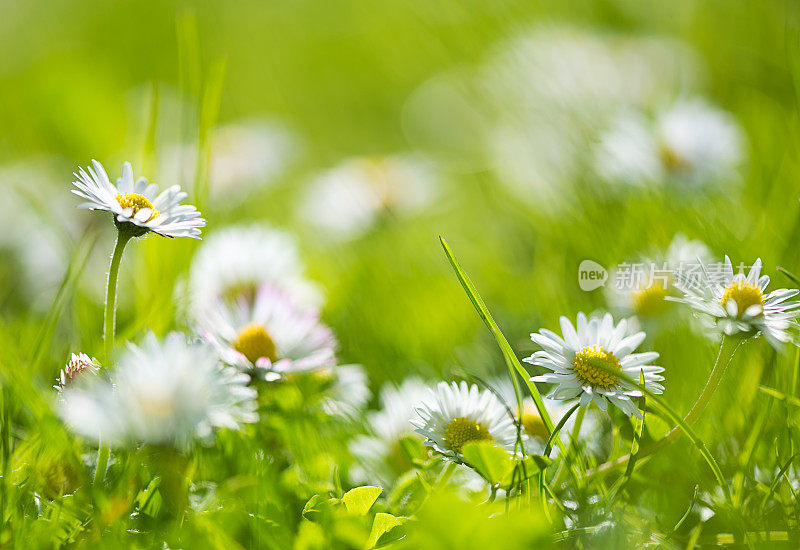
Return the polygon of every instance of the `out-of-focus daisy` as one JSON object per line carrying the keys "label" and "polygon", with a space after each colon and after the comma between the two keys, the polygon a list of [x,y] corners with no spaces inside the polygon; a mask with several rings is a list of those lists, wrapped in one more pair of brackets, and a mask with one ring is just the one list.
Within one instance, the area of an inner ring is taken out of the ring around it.
{"label": "out-of-focus daisy", "polygon": [[710,249],[700,240],[688,240],[683,234],[676,234],[660,261],[645,257],[641,261],[619,264],[612,272],[609,283],[605,288],[609,303],[613,309],[627,315],[636,315],[645,319],[666,312],[671,303],[665,299],[671,295],[678,295],[673,286],[674,278],[684,272],[699,272],[700,263],[711,259]]}
{"label": "out-of-focus daisy", "polygon": [[65,204],[69,197],[60,193],[51,193],[47,184],[54,179],[51,159],[36,157],[0,168],[0,217],[3,221],[0,240],[0,300],[8,309],[18,305],[27,309],[42,310],[51,307],[53,298],[67,267],[70,247],[65,245],[70,238],[75,220],[63,213],[68,211]]}
{"label": "out-of-focus daisy", "polygon": [[506,408],[490,390],[481,391],[476,385],[469,386],[463,380],[460,384],[440,382],[435,389],[430,389],[427,398],[416,407],[416,417],[411,420],[416,432],[426,438],[426,444],[445,456],[460,458],[463,445],[471,441],[489,440],[493,441],[508,452],[513,454],[517,438],[517,431],[512,417]]}
{"label": "out-of-focus daisy", "polygon": [[[296,155],[297,139],[281,124],[268,119],[244,120],[221,126],[214,131],[211,148],[209,173],[208,177],[210,196],[216,201],[226,203],[243,199],[251,192],[274,185]],[[161,173],[178,181],[192,181],[197,165],[197,147],[192,145],[173,145],[162,152]]]}
{"label": "out-of-focus daisy", "polygon": [[789,329],[797,326],[796,318],[800,315],[800,301],[787,301],[798,294],[798,289],[780,289],[767,293],[766,289],[770,281],[769,275],[761,275],[762,262],[759,257],[752,266],[747,276],[742,272],[734,274],[733,267],[729,257],[725,255],[725,261],[715,269],[710,266],[703,266],[702,274],[683,274],[674,285],[685,294],[673,300],[685,303],[694,309],[710,316],[724,334],[733,335],[738,333],[751,334],[761,333],[774,347],[791,340]]}
{"label": "out-of-focus daisy", "polygon": [[100,366],[100,364],[95,357],[91,358],[84,353],[72,353],[70,359],[63,369],[60,371],[57,383],[54,387],[60,392],[79,377],[97,374]]}
{"label": "out-of-focus daisy", "polygon": [[87,437],[119,445],[132,443],[171,444],[181,447],[189,446],[195,438],[209,438],[215,428],[238,429],[239,424],[257,421],[255,391],[247,386],[250,377],[232,368],[220,366],[214,352],[203,344],[187,343],[183,334],[171,333],[160,343],[152,333],[146,337],[142,346],[131,345],[120,357],[108,380],[96,377],[69,386],[62,392],[63,400],[59,407],[60,415],[73,430]]}
{"label": "out-of-focus daisy", "polygon": [[[626,414],[641,417],[641,413],[631,398],[641,397],[641,391],[634,385],[614,375],[613,371],[617,370],[638,381],[640,374],[644,376],[645,386],[654,393],[663,393],[663,387],[659,382],[665,378],[657,373],[664,371],[662,367],[649,364],[659,357],[657,352],[632,353],[646,337],[644,332],[629,334],[627,321],[623,319],[615,326],[611,314],[588,320],[585,314],[579,313],[577,317],[577,330],[566,317],[561,317],[560,321],[563,338],[545,328],[531,335],[531,339],[543,349],[523,360],[528,363],[546,368],[554,372],[531,378],[532,381],[557,384],[549,397],[564,400],[580,397],[580,405],[585,406],[594,401],[601,410],[607,410],[607,401],[617,406]],[[610,368],[612,372],[597,368],[597,364]]]}
{"label": "out-of-focus daisy", "polygon": [[306,279],[303,274],[304,269],[298,253],[296,242],[289,233],[261,224],[228,227],[213,233],[206,238],[195,255],[191,264],[188,285],[188,295],[192,317],[199,317],[219,300],[235,302],[242,298],[252,302],[259,286],[265,283],[284,290],[301,305],[316,306],[321,302],[320,292],[317,286]]}
{"label": "out-of-focus daisy", "polygon": [[642,114],[629,112],[621,114],[600,139],[595,154],[595,164],[597,173],[606,180],[636,186],[654,183],[683,182],[692,185],[708,185],[731,179],[744,156],[743,134],[738,124],[731,115],[712,106],[700,99],[679,100],[668,109],[659,111],[652,120]]}
{"label": "out-of-focus daisy", "polygon": [[241,298],[232,304],[218,302],[215,308],[210,308],[198,322],[201,335],[215,347],[224,362],[245,371],[251,371],[268,380],[275,380],[285,373],[310,371],[333,366],[335,362],[334,352],[337,344],[332,331],[319,321],[319,313],[315,310],[297,306],[285,292],[269,285],[263,285],[258,288],[252,304]]}
{"label": "out-of-focus daisy", "polygon": [[339,365],[316,371],[319,376],[331,379],[331,383],[323,394],[323,408],[328,414],[347,417],[355,417],[370,399],[371,393],[368,383],[368,377],[362,365]]}
{"label": "out-of-focus daisy", "polygon": [[359,463],[360,481],[367,481],[372,476],[378,477],[383,483],[387,483],[411,467],[400,450],[400,439],[404,436],[416,436],[410,421],[416,416],[414,408],[429,397],[429,386],[417,377],[409,377],[398,386],[391,384],[384,385],[380,392],[380,410],[369,412],[366,416],[369,431],[369,435],[354,438],[350,447],[353,455]]}
{"label": "out-of-focus daisy", "polygon": [[396,215],[410,214],[419,210],[431,202],[435,196],[437,184],[428,164],[412,156],[391,156],[354,158],[345,161],[338,166],[321,174],[311,182],[301,207],[301,214],[308,222],[322,231],[329,237],[341,239],[353,238],[365,232],[377,223],[382,214],[388,211]]}
{"label": "out-of-focus daisy", "polygon": [[98,161],[92,160],[92,167],[82,168],[75,175],[78,180],[72,183],[77,187],[71,191],[86,201],[78,207],[111,212],[118,228],[130,231],[137,237],[151,231],[166,237],[186,237],[199,238],[200,230],[206,223],[194,206],[179,203],[189,195],[181,191],[180,186],[174,185],[159,193],[157,185],[142,177],[134,180],[133,171],[130,163],[124,162],[122,177],[117,180],[116,185],[111,183],[102,165]]}

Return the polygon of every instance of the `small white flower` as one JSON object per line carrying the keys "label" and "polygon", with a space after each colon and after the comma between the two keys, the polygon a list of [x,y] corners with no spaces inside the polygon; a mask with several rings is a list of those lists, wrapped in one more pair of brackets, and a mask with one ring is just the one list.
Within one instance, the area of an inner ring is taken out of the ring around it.
{"label": "small white flower", "polygon": [[178,333],[171,333],[160,343],[151,332],[140,346],[132,345],[122,354],[108,381],[97,376],[64,389],[59,413],[71,428],[82,435],[114,444],[148,443],[155,444],[171,444],[181,447],[189,447],[196,438],[209,438],[215,428],[238,429],[240,423],[256,422],[256,391],[248,387],[249,377],[233,368],[220,366],[213,350],[203,344],[187,343],[184,336]]}
{"label": "small white flower", "polygon": [[194,206],[179,203],[188,196],[176,184],[159,193],[159,186],[141,177],[134,181],[133,171],[130,162],[124,162],[122,177],[118,179],[116,185],[111,183],[102,165],[98,161],[92,160],[93,167],[82,168],[75,175],[78,181],[72,182],[76,188],[71,191],[87,201],[78,207],[112,212],[116,224],[131,224],[125,227],[136,228],[136,234],[141,235],[151,231],[166,237],[186,237],[199,238],[200,230],[206,223]]}
{"label": "small white flower", "polygon": [[[252,119],[239,121],[216,128],[212,140],[208,180],[210,195],[216,204],[226,205],[240,202],[254,192],[270,187],[275,184],[296,156],[298,145],[296,137],[282,124],[268,119]],[[161,155],[160,174],[169,176],[175,181],[192,181],[197,165],[197,147],[192,144],[175,144],[165,148]]]}
{"label": "small white flower", "polygon": [[75,380],[88,374],[92,375],[97,374],[100,364],[95,357],[91,358],[84,353],[72,353],[69,361],[60,372],[57,383],[54,387],[60,392]]}
{"label": "small white flower", "polygon": [[243,297],[252,301],[259,286],[263,283],[269,284],[285,291],[301,305],[318,306],[322,300],[317,286],[306,279],[303,274],[304,269],[298,253],[297,244],[290,234],[261,224],[228,227],[212,233],[204,241],[192,260],[188,284],[191,317],[199,318],[219,300],[235,301]]}
{"label": "small white flower", "polygon": [[330,376],[332,380],[331,384],[323,394],[323,409],[327,414],[348,417],[355,417],[371,398],[367,374],[362,366],[353,364],[354,365],[340,365],[321,370],[321,376]]}
{"label": "small white flower", "polygon": [[657,352],[632,353],[646,337],[644,331],[629,335],[628,322],[624,318],[615,326],[611,314],[588,320],[585,314],[579,313],[577,317],[577,330],[566,317],[561,317],[560,322],[563,338],[545,328],[531,335],[531,339],[544,349],[523,360],[530,364],[544,367],[554,372],[540,376],[532,377],[532,381],[557,384],[548,397],[565,400],[580,397],[580,405],[585,406],[594,401],[602,411],[607,409],[607,401],[617,406],[626,414],[641,417],[641,412],[631,399],[642,395],[641,391],[634,385],[596,366],[598,364],[627,375],[638,381],[641,373],[644,377],[645,385],[653,393],[663,393],[663,387],[659,382],[665,379],[657,373],[663,372],[664,368],[648,364],[659,357]]}
{"label": "small white flower", "polygon": [[398,386],[391,384],[384,385],[380,392],[380,409],[366,414],[369,434],[354,438],[350,446],[351,451],[361,467],[359,471],[359,481],[367,481],[371,478],[377,477],[387,485],[398,475],[410,467],[404,458],[400,446],[400,439],[404,436],[416,436],[410,423],[415,416],[415,407],[429,397],[429,386],[417,377],[409,377]]}
{"label": "small white flower", "polygon": [[673,286],[675,278],[685,272],[699,272],[701,265],[697,262],[708,261],[711,257],[711,252],[703,242],[698,240],[689,240],[680,233],[675,235],[666,252],[653,256],[660,257],[659,261],[649,258],[644,258],[637,262],[619,264],[611,273],[610,283],[605,286],[605,290],[609,304],[614,310],[626,315],[638,315],[644,319],[656,316],[666,312],[670,304],[667,300],[668,296],[677,294]]}
{"label": "small white flower", "polygon": [[800,301],[786,301],[798,294],[797,289],[780,289],[767,293],[766,289],[770,281],[769,275],[761,275],[762,264],[760,258],[755,261],[746,277],[742,272],[735,274],[729,257],[725,256],[724,264],[718,265],[720,269],[712,270],[710,266],[703,266],[702,277],[695,274],[683,274],[674,285],[685,294],[673,300],[685,303],[694,309],[708,315],[715,321],[717,328],[729,336],[739,333],[762,333],[774,348],[791,340],[790,327],[797,325],[796,319],[800,313]]}
{"label": "small white flower", "polygon": [[389,211],[396,215],[409,214],[418,211],[432,201],[436,192],[436,183],[427,164],[411,156],[387,156],[383,157],[367,157],[350,159],[320,175],[311,183],[301,208],[301,215],[329,237],[345,240],[354,238],[372,228],[384,212]]}
{"label": "small white flower", "polygon": [[200,335],[215,347],[224,362],[245,371],[253,371],[268,380],[275,380],[282,374],[292,372],[305,372],[333,366],[335,362],[334,352],[337,344],[332,331],[319,321],[319,314],[316,310],[298,307],[285,292],[268,285],[263,285],[258,288],[252,304],[242,298],[232,304],[219,302],[198,321]]}
{"label": "small white flower", "polygon": [[740,128],[732,116],[698,99],[678,101],[668,109],[658,112],[652,120],[640,113],[628,112],[618,116],[601,138],[595,153],[595,164],[598,174],[606,180],[634,186],[673,182],[702,186],[729,180],[735,176],[735,169],[744,158],[744,139]]}
{"label": "small white flower", "polygon": [[460,458],[463,445],[469,441],[491,440],[511,454],[515,451],[517,432],[512,415],[494,394],[489,390],[480,391],[476,385],[469,386],[463,380],[460,384],[441,382],[433,389],[429,389],[428,396],[416,409],[417,416],[411,420],[416,432],[426,438],[426,444],[445,456]]}

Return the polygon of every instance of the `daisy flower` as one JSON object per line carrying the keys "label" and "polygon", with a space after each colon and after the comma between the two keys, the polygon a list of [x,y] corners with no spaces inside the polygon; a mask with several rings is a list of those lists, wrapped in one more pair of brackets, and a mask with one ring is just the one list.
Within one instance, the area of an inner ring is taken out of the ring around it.
{"label": "daisy flower", "polygon": [[321,377],[330,379],[330,384],[323,393],[322,407],[327,414],[351,418],[357,416],[360,410],[364,407],[371,397],[367,374],[361,365],[351,364],[353,365],[338,365],[334,367],[325,368],[315,372]]}
{"label": "daisy flower", "polygon": [[395,214],[411,214],[431,203],[436,193],[436,183],[428,164],[410,155],[367,157],[348,159],[332,169],[320,175],[311,183],[301,207],[301,215],[326,235],[341,240],[352,239],[364,233],[374,226],[385,212],[390,211]]}
{"label": "daisy flower", "polygon": [[245,371],[254,371],[267,380],[274,380],[284,373],[310,371],[333,366],[335,362],[334,352],[337,344],[331,330],[320,322],[317,310],[298,307],[285,292],[269,285],[263,285],[258,288],[252,304],[241,298],[233,304],[219,302],[198,321],[199,334],[216,349],[224,362]]}
{"label": "daisy flower", "polygon": [[700,266],[698,262],[707,261],[711,258],[711,252],[701,240],[690,240],[680,233],[675,235],[666,252],[659,261],[644,257],[640,262],[619,264],[610,277],[612,284],[607,285],[605,289],[608,301],[613,309],[627,315],[635,315],[645,318],[655,317],[667,311],[670,304],[667,300],[668,296],[677,294],[673,284],[676,277],[685,272],[699,271]]}
{"label": "daisy flower", "polygon": [[468,386],[463,380],[460,384],[441,382],[433,389],[429,389],[427,398],[416,407],[416,417],[411,420],[416,432],[426,438],[426,445],[446,456],[460,459],[463,445],[471,441],[488,440],[493,441],[509,453],[514,453],[517,435],[513,417],[496,396],[489,390],[480,391],[477,385]]}
{"label": "daisy flower", "polygon": [[[581,407],[594,401],[601,410],[607,410],[607,402],[611,402],[628,415],[643,416],[631,398],[641,397],[642,393],[636,386],[616,376],[612,371],[619,371],[637,380],[643,374],[646,388],[654,393],[662,393],[664,388],[659,382],[665,380],[659,373],[665,369],[649,364],[660,356],[656,352],[632,353],[646,337],[644,332],[629,334],[628,322],[624,318],[616,326],[610,314],[588,320],[585,314],[578,313],[576,327],[565,317],[559,318],[563,337],[547,329],[531,334],[531,339],[543,349],[523,360],[530,364],[544,367],[554,372],[530,378],[532,381],[557,384],[549,397],[562,400],[580,398]],[[612,372],[597,368],[597,363],[609,368]]]}
{"label": "daisy flower", "polygon": [[122,177],[117,180],[116,185],[112,184],[103,166],[98,161],[92,160],[93,167],[82,168],[75,175],[78,181],[72,182],[76,188],[71,191],[86,201],[78,207],[112,212],[117,227],[129,231],[135,236],[140,236],[152,231],[165,237],[186,237],[199,238],[200,230],[206,223],[194,206],[180,204],[188,195],[180,190],[180,186],[174,185],[160,193],[157,185],[141,177],[135,180],[130,162],[124,162]]}
{"label": "daisy flower", "polygon": [[410,423],[415,415],[415,407],[429,396],[429,386],[417,377],[409,377],[399,385],[387,384],[382,387],[379,397],[380,410],[370,411],[366,416],[369,434],[354,438],[350,446],[352,454],[360,462],[355,476],[361,481],[367,481],[376,477],[388,485],[397,476],[411,467],[400,449],[400,438],[410,435],[417,437]]}
{"label": "daisy flower", "polygon": [[98,377],[87,379],[85,383],[74,384],[62,391],[63,401],[59,407],[59,414],[73,430],[89,438],[120,444],[138,443],[165,444],[187,447],[197,438],[209,438],[215,428],[238,429],[240,423],[257,422],[255,391],[248,387],[249,377],[233,368],[220,366],[212,350],[203,344],[186,342],[185,337],[178,333],[170,333],[161,343],[151,332],[140,346],[131,344],[119,359],[108,380]]}
{"label": "daisy flower", "polygon": [[79,377],[97,374],[101,365],[95,357],[91,358],[84,353],[72,353],[70,359],[63,369],[60,371],[57,383],[54,387],[60,392]]}
{"label": "daisy flower", "polygon": [[285,291],[302,305],[317,306],[321,303],[321,293],[318,287],[304,277],[304,267],[300,259],[296,242],[290,234],[263,224],[233,226],[214,232],[205,239],[192,260],[188,282],[189,309],[192,317],[197,318],[201,316],[219,300],[234,302],[243,297],[251,303],[260,284],[266,283]]}
{"label": "daisy flower", "polygon": [[752,266],[747,276],[742,272],[735,274],[729,257],[725,256],[725,262],[716,266],[719,270],[703,264],[701,277],[685,274],[676,281],[675,285],[685,296],[673,299],[688,305],[694,309],[711,317],[717,328],[727,335],[742,334],[763,334],[770,344],[776,347],[791,340],[789,329],[797,326],[796,318],[800,313],[800,301],[787,301],[798,294],[797,289],[780,289],[767,293],[766,289],[770,281],[769,275],[761,275],[762,262],[759,257]]}
{"label": "daisy flower", "polygon": [[674,181],[687,183],[691,185],[705,185],[730,179],[735,175],[735,168],[744,158],[744,138],[739,125],[731,115],[712,106],[700,99],[684,99],[659,112],[651,119],[641,113],[629,112],[620,114],[601,137],[595,152],[595,167],[599,175],[607,180],[637,186]]}

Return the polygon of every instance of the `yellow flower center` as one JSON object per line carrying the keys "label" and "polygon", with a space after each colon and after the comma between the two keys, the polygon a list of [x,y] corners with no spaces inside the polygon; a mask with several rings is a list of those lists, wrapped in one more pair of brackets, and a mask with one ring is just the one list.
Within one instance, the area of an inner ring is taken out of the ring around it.
{"label": "yellow flower center", "polygon": [[547,428],[545,424],[535,408],[529,407],[525,407],[521,420],[522,425],[526,433],[530,436],[545,440],[547,440],[549,436]]}
{"label": "yellow flower center", "polygon": [[131,208],[134,216],[140,209],[147,208],[151,209],[151,216],[145,221],[149,221],[159,216],[160,214],[159,210],[154,209],[152,203],[143,195],[135,193],[117,193],[115,197],[122,208]]}
{"label": "yellow flower center", "polygon": [[233,343],[233,348],[237,351],[245,356],[254,365],[259,358],[267,358],[273,362],[277,360],[276,345],[263,326],[259,325],[251,324],[242,329]]}
{"label": "yellow flower center", "polygon": [[619,381],[619,377],[598,367],[598,365],[609,368],[621,371],[619,359],[612,353],[605,350],[599,346],[595,345],[590,347],[586,347],[577,352],[573,361],[574,371],[582,383],[595,387],[604,389],[608,389],[612,387]]}
{"label": "yellow flower center", "polygon": [[733,300],[737,306],[738,317],[741,317],[748,308],[754,305],[758,305],[762,307],[762,311],[758,315],[763,314],[764,296],[759,286],[753,283],[746,281],[734,281],[731,285],[726,288],[720,301],[720,303],[724,308],[729,300]]}
{"label": "yellow flower center", "polygon": [[668,304],[665,298],[668,294],[667,290],[661,283],[654,283],[653,285],[635,292],[634,301],[634,305],[636,312],[644,316],[653,316],[662,313]]}
{"label": "yellow flower center", "polygon": [[662,144],[659,148],[660,157],[663,164],[669,173],[675,173],[684,170],[689,163],[671,147],[666,144]]}
{"label": "yellow flower center", "polygon": [[493,440],[487,428],[477,422],[465,417],[456,417],[448,423],[444,435],[444,439],[448,448],[453,451],[460,452],[464,444],[471,441],[488,440]]}

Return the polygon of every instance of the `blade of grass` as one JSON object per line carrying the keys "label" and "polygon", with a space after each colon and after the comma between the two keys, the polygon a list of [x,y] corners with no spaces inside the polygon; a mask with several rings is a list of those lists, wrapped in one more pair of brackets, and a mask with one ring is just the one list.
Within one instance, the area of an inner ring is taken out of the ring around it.
{"label": "blade of grass", "polygon": [[491,332],[502,352],[507,365],[509,369],[509,373],[515,383],[517,374],[524,379],[539,414],[548,431],[548,435],[553,432],[554,426],[551,418],[544,405],[540,392],[534,383],[530,381],[530,376],[521,365],[510,345],[497,324],[468,276],[461,267],[446,240],[440,236],[440,241],[449,261],[455,272],[458,279],[479,315]]}

